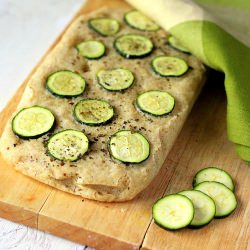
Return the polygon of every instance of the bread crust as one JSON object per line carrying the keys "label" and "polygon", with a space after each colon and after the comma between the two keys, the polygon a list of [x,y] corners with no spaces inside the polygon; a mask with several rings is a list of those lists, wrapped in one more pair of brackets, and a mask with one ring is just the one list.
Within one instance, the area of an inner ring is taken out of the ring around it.
{"label": "bread crust", "polygon": [[[166,45],[166,32],[162,30],[146,33],[132,29],[123,23],[123,14],[129,9],[116,9],[112,11],[104,8],[88,15],[80,16],[71,25],[57,45],[49,54],[33,75],[29,81],[16,111],[8,122],[1,137],[0,150],[6,162],[24,174],[58,189],[87,198],[102,201],[123,201],[132,199],[140,192],[147,187],[159,171],[164,161],[183,125],[200,91],[205,79],[205,68],[201,62],[193,56],[179,52]],[[33,140],[22,140],[13,134],[10,122],[17,111],[24,107],[28,107],[33,105],[48,107],[54,113],[57,123],[54,132],[70,128],[84,131],[92,143],[88,153],[83,158],[76,162],[62,162],[53,159],[47,154],[45,145],[49,137],[49,134]],[[143,34],[151,37],[156,46],[152,54],[146,58],[129,60],[121,57],[113,48],[113,41],[115,37],[102,37],[88,28],[87,20],[92,17],[108,16],[115,18],[121,23],[121,29],[118,35],[129,33]],[[112,160],[107,149],[108,138],[119,129],[131,129],[135,131],[139,131],[148,138],[151,146],[151,155],[144,163],[127,165]],[[73,119],[72,112],[75,103],[85,97],[90,98],[99,98],[109,101],[115,108],[116,116],[112,123],[98,127],[92,127],[80,124]],[[83,96],[72,99],[57,98],[49,93],[45,88],[46,79],[51,73],[63,69],[71,70],[81,74],[85,78],[88,85]],[[134,100],[139,93],[154,89],[158,89],[167,91],[176,98],[176,106],[170,115],[158,118],[138,112],[134,104]],[[106,68],[110,69],[118,67],[127,68],[135,74],[136,80],[132,87],[123,92],[109,92],[97,85],[96,74],[99,70]],[[165,78],[158,76],[152,72],[149,65],[153,57],[163,54],[175,55],[186,60],[192,69],[183,76],[176,78]],[[105,42],[108,54],[99,60],[88,61],[78,55],[75,45],[84,40],[95,39]]]}

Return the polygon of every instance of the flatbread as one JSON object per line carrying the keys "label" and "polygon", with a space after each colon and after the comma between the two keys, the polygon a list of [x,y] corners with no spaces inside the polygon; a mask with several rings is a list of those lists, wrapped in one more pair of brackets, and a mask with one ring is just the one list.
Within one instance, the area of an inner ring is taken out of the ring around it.
{"label": "flatbread", "polygon": [[[11,123],[13,115],[7,124],[1,138],[1,152],[6,162],[24,174],[58,189],[87,198],[102,201],[123,201],[132,199],[140,192],[147,187],[159,171],[178,134],[179,133],[204,82],[205,74],[205,68],[201,62],[192,55],[182,53],[167,45],[166,38],[169,34],[162,30],[154,32],[141,32],[127,26],[123,20],[123,15],[128,9],[102,9],[87,15],[78,17],[69,28],[57,45],[38,68],[28,83],[16,112],[22,108],[37,105],[48,107],[56,117],[56,126],[53,133],[66,129],[75,129],[84,131],[92,143],[88,152],[84,157],[76,162],[63,162],[53,159],[47,154],[45,145],[51,133],[37,139],[25,140],[19,138],[12,132]],[[141,164],[126,164],[115,161],[110,157],[107,146],[108,138],[120,129],[130,129],[141,132],[150,142],[151,150],[150,157]],[[82,98],[100,98],[106,100],[115,107],[116,117],[112,122],[104,126],[93,127],[77,123],[72,116],[73,106]],[[82,74],[87,82],[88,86],[83,96],[71,99],[57,98],[45,89],[45,83],[48,76],[52,73],[63,69],[71,70]],[[160,118],[140,113],[135,107],[134,101],[139,93],[154,89],[166,90],[175,97],[176,103],[173,113]],[[115,37],[126,33],[143,34],[149,36],[153,41],[156,47],[151,55],[142,59],[126,59],[119,55],[113,48],[113,42]],[[96,74],[100,69],[110,69],[115,67],[122,67],[130,70],[136,75],[136,81],[132,87],[123,92],[109,92],[97,85]],[[164,54],[173,55],[185,59],[191,68],[186,74],[180,77],[164,78],[153,73],[150,67],[150,62],[155,56]],[[119,33],[114,37],[102,37],[88,28],[87,19],[102,16],[116,18],[122,24]],[[108,48],[107,55],[98,60],[86,60],[79,55],[74,46],[82,40],[96,39],[104,42]]]}

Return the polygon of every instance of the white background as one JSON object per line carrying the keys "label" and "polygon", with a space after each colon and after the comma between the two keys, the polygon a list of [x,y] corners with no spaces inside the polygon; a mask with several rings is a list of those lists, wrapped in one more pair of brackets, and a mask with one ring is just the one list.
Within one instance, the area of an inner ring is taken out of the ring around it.
{"label": "white background", "polygon": [[[6,105],[7,101],[11,98],[15,91],[63,29],[79,8],[84,2],[84,0],[6,0],[0,0],[0,110]],[[83,250],[85,247],[38,231],[0,218],[0,250],[5,250],[9,249],[18,250]]]}

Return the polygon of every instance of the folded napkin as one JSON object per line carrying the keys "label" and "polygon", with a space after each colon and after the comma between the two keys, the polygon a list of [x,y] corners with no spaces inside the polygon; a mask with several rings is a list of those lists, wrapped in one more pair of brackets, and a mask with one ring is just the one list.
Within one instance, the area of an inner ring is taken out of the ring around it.
{"label": "folded napkin", "polygon": [[130,4],[150,17],[179,40],[182,45],[199,58],[207,65],[217,70],[224,72],[225,76],[225,86],[227,97],[227,129],[229,139],[236,144],[236,149],[240,157],[245,161],[250,162],[250,0],[198,0],[194,1],[188,0],[127,0]]}

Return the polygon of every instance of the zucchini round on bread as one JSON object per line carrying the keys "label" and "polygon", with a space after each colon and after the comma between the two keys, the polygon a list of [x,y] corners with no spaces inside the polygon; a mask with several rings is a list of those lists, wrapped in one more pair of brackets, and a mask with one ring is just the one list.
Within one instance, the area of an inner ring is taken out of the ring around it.
{"label": "zucchini round on bread", "polygon": [[88,21],[89,27],[98,33],[103,36],[110,36],[114,35],[119,31],[120,27],[119,22],[116,20],[112,18],[102,17],[98,18],[95,18],[91,19]]}
{"label": "zucchini round on bread", "polygon": [[160,27],[148,17],[146,16],[142,13],[136,10],[132,10],[132,11],[127,12],[124,17],[125,22],[131,27],[142,31],[155,31],[159,30]]}
{"label": "zucchini round on bread", "polygon": [[204,193],[200,191],[196,190],[186,190],[178,193],[182,195],[183,195],[190,199],[192,202],[194,206],[195,211],[193,220],[191,221],[190,226],[195,227],[200,227],[206,225],[211,222],[215,215],[216,211],[215,203],[214,203],[213,199]]}
{"label": "zucchini round on bread", "polygon": [[48,78],[46,84],[47,89],[53,94],[60,97],[75,97],[80,95],[84,92],[86,84],[85,79],[81,76],[79,74],[66,70],[61,70],[63,71],[58,71],[51,74]]}
{"label": "zucchini round on bread", "polygon": [[216,206],[216,212],[215,217],[220,218],[218,217],[223,217],[227,216],[233,212],[236,208],[237,204],[236,198],[233,192],[223,184],[222,184],[218,182],[207,182],[207,181],[199,184],[193,189],[198,190],[206,194],[211,197],[214,201]]}
{"label": "zucchini round on bread", "polygon": [[231,176],[225,171],[221,169],[213,167],[207,167],[209,168],[205,168],[196,173],[196,174],[193,181],[193,185],[194,187],[198,185],[200,183],[206,181],[215,181],[223,184],[229,188],[230,190],[234,191],[234,184]]}
{"label": "zucchini round on bread", "polygon": [[182,59],[177,57],[169,56],[159,56],[155,58],[154,58],[151,63],[152,68],[154,71],[156,73],[163,77],[172,76],[180,76],[187,72],[187,71],[189,67],[186,62]]}
{"label": "zucchini round on bread", "polygon": [[122,35],[117,38],[114,42],[114,46],[118,53],[127,59],[140,58],[144,57],[150,54],[153,50],[154,46],[151,40],[147,37],[142,35],[136,34],[125,34],[127,35]]}
{"label": "zucchini round on bread", "polygon": [[88,139],[84,133],[80,131],[69,129],[70,130],[65,130],[57,133],[50,138],[47,145],[47,149],[49,154],[55,158],[62,161],[75,161],[79,159],[87,152],[89,143]]}
{"label": "zucchini round on bread", "polygon": [[172,194],[164,197],[158,200],[153,206],[152,210],[154,221],[161,226],[167,229],[174,230],[179,229],[185,227],[189,225],[193,219],[194,215],[194,208],[192,203],[190,199],[183,195],[179,194]]}
{"label": "zucchini round on bread", "polygon": [[150,114],[156,116],[161,116],[169,113],[173,110],[175,103],[174,97],[172,96],[168,93],[164,91],[157,90],[153,90],[151,91],[145,92],[139,95],[136,100],[136,104],[138,108],[142,111]]}
{"label": "zucchini round on bread", "polygon": [[94,40],[90,40],[86,41],[79,43],[76,47],[80,55],[88,59],[98,59],[104,56],[106,50],[104,45],[102,42]]}
{"label": "zucchini round on bread", "polygon": [[104,88],[107,90],[112,91],[120,91],[128,88],[133,84],[134,80],[134,76],[132,72],[126,69],[118,68],[120,69],[104,70],[100,70],[97,75],[97,79],[99,84]]}
{"label": "zucchini round on bread", "polygon": [[55,117],[54,116],[50,110],[46,108],[38,106],[32,106],[34,107],[25,108],[19,111],[15,116],[12,121],[12,129],[15,134],[22,138],[37,138],[41,136],[51,130],[53,126],[55,121]]}
{"label": "zucchini round on bread", "polygon": [[88,125],[100,125],[106,123],[111,120],[114,115],[114,110],[112,106],[107,102],[103,100],[93,99],[83,99],[78,102],[75,106],[74,111],[74,116],[78,122]]}
{"label": "zucchini round on bread", "polygon": [[148,158],[150,153],[150,146],[148,140],[141,134],[137,132],[133,132],[129,130],[120,130],[111,136],[109,143],[109,147],[110,153],[113,158],[125,163],[140,163]]}

